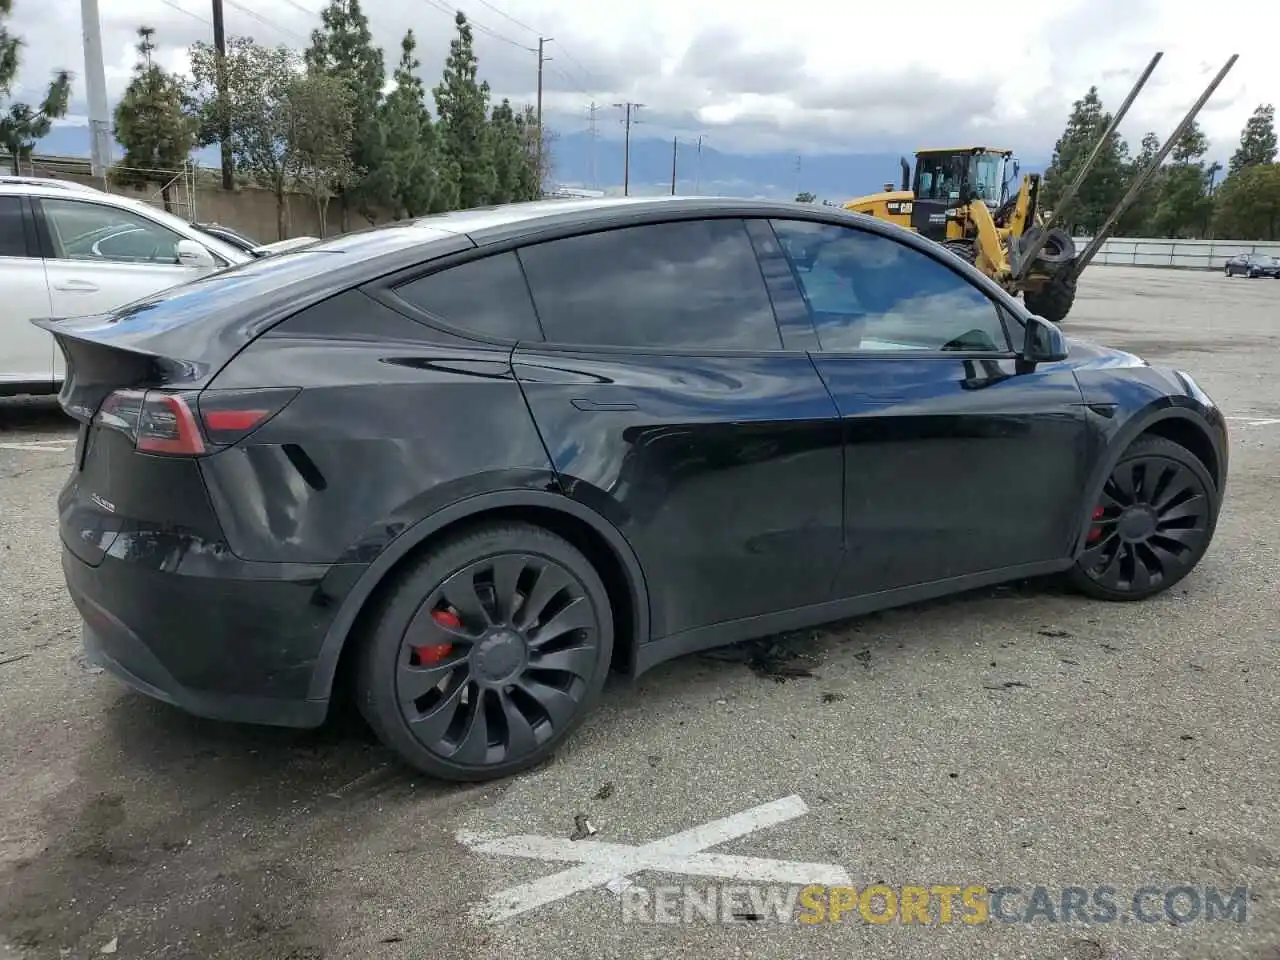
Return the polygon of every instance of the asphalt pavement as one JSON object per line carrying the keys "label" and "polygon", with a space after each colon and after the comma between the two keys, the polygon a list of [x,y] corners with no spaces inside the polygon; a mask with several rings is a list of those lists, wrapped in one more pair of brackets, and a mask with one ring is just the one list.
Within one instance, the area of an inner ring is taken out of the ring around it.
{"label": "asphalt pavement", "polygon": [[[0,403],[0,958],[500,958],[943,958],[1279,960],[1280,947],[1280,683],[1276,673],[1280,611],[1280,338],[1280,283],[1189,272],[1092,267],[1065,330],[1189,370],[1233,420],[1229,495],[1214,545],[1197,572],[1168,594],[1142,604],[1103,605],[1039,583],[1002,587],[661,666],[634,684],[615,682],[581,732],[547,766],[495,785],[452,787],[409,775],[349,717],[312,732],[232,726],[195,719],[130,692],[81,658],[77,617],[61,583],[53,500],[71,465],[74,435],[51,402]],[[908,900],[924,891],[927,912],[909,919]],[[986,891],[973,908],[966,887]]]}

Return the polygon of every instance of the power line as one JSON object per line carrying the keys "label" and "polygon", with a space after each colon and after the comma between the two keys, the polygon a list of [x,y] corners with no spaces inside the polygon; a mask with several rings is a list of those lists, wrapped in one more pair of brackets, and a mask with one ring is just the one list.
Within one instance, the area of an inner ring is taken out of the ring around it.
{"label": "power line", "polygon": [[475,0],[480,4],[495,13],[499,16],[517,26],[535,35],[539,35],[540,31],[511,16],[503,11],[487,0]]}
{"label": "power line", "polygon": [[[475,0],[481,5],[505,20],[535,36],[542,37],[544,32],[512,16],[488,0]],[[563,42],[556,42],[563,56],[581,72],[584,78],[588,81],[587,85],[596,89],[595,77],[565,46]],[[577,82],[565,72],[551,68],[558,73],[580,92],[587,93]],[[553,42],[553,38],[546,38],[547,43]]]}
{"label": "power line", "polygon": [[[533,49],[475,20],[467,15],[468,24],[479,32],[492,38],[524,50],[531,50]],[[459,12],[463,12],[443,0],[423,0],[423,2],[435,9],[455,17]]]}
{"label": "power line", "polygon": [[565,57],[581,71],[583,75],[588,81],[588,85],[594,88],[597,86],[593,81],[597,79],[592,73],[565,48],[563,43],[557,43]]}
{"label": "power line", "polygon": [[311,17],[316,17],[320,16],[321,11],[315,11],[311,10],[294,0],[283,0],[286,4],[303,13]]}
{"label": "power line", "polygon": [[186,9],[173,0],[161,0],[161,2],[173,9],[206,25],[211,26],[211,21],[192,11]]}
{"label": "power line", "polygon": [[227,6],[233,7],[248,16],[265,26],[287,36],[291,37],[304,43],[309,42],[309,38],[301,35],[294,31],[284,27],[261,15],[234,0],[224,0]]}

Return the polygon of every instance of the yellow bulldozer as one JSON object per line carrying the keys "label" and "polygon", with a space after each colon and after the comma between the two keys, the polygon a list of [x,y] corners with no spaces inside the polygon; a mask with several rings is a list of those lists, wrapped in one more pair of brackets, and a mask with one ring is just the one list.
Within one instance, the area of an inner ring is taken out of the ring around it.
{"label": "yellow bulldozer", "polygon": [[1051,212],[1041,208],[1042,177],[1032,172],[1019,178],[1019,166],[1010,149],[979,146],[916,151],[914,171],[905,158],[900,159],[901,183],[886,182],[883,191],[844,202],[843,209],[887,220],[925,235],[978,268],[1014,294],[1020,294],[1029,310],[1055,323],[1062,323],[1074,304],[1078,278],[1181,137],[1238,59],[1238,54],[1230,58],[1159,151],[1139,174],[1082,252],[1078,250],[1070,233],[1052,222],[1064,222],[1090,170],[1164,54],[1155,54]]}

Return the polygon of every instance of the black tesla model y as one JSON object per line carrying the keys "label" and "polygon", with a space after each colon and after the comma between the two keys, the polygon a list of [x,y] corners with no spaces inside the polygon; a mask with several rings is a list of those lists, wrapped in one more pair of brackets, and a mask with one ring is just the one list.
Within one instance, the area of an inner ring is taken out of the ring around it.
{"label": "black tesla model y", "polygon": [[81,424],[75,465],[58,502],[65,574],[91,656],[132,687],[205,717],[294,726],[318,725],[346,683],[374,731],[409,764],[438,777],[476,780],[510,774],[546,758],[585,717],[611,668],[635,674],[692,651],[1016,578],[1062,573],[1093,598],[1136,601],[1166,589],[1194,569],[1213,537],[1228,469],[1223,416],[1189,375],[1068,338],[959,259],[910,232],[832,208],[780,203],[675,198],[542,202],[460,212],[377,228],[224,271],[98,317],[35,321],[54,333],[68,366],[60,403]]}

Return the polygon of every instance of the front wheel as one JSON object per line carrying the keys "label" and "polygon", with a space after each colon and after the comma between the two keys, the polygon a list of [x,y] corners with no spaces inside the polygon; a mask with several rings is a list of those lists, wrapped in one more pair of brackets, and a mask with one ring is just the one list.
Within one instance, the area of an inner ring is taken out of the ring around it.
{"label": "front wheel", "polygon": [[607,591],[589,561],[567,541],[535,525],[502,522],[486,525],[445,542],[398,576],[388,591],[364,640],[357,672],[357,695],[362,714],[380,739],[410,765],[431,776],[454,781],[480,781],[514,774],[546,760],[580,723],[598,697],[606,679],[613,647],[612,615]]}
{"label": "front wheel", "polygon": [[1206,466],[1187,449],[1161,437],[1140,438],[1120,458],[1108,478],[1093,511],[1085,545],[1068,577],[1083,593],[1105,600],[1140,600],[1162,592],[1183,579],[1200,562],[1212,539],[1220,506],[1218,490]]}

